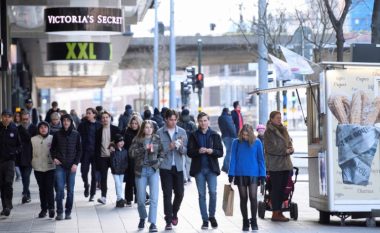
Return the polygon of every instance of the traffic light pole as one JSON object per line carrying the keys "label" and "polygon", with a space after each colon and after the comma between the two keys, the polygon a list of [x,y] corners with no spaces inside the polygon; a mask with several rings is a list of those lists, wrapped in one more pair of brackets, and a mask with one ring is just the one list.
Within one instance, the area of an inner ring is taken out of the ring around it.
{"label": "traffic light pole", "polygon": [[[203,73],[201,71],[201,57],[202,53],[201,55],[202,49],[202,40],[200,39],[198,39],[198,74],[199,74]],[[199,102],[198,107],[198,112],[202,112],[202,88],[198,88],[198,98]]]}
{"label": "traffic light pole", "polygon": [[170,69],[169,88],[170,88],[169,93],[169,102],[170,108],[175,108],[176,106],[176,93],[174,77],[176,70],[176,43],[174,31],[174,0],[170,0]]}

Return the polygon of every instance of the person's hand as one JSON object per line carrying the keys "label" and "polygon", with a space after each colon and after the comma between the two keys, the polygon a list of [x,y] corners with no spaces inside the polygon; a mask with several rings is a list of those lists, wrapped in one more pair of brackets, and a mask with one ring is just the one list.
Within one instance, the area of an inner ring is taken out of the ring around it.
{"label": "person's hand", "polygon": [[112,146],[110,146],[109,149],[110,152],[115,152],[115,148]]}
{"label": "person's hand", "polygon": [[71,168],[71,173],[75,173],[77,169],[77,165],[75,164],[73,164]]}
{"label": "person's hand", "polygon": [[173,150],[177,147],[176,146],[175,142],[171,142],[169,145],[169,149],[172,150]]}
{"label": "person's hand", "polygon": [[291,154],[295,151],[291,148],[289,148],[286,150],[286,154],[290,155]]}
{"label": "person's hand", "polygon": [[54,159],[54,164],[57,165],[61,165],[62,164],[58,159]]}
{"label": "person's hand", "polygon": [[207,149],[203,147],[202,147],[199,149],[199,153],[202,154],[206,153]]}
{"label": "person's hand", "polygon": [[209,148],[210,149],[206,149],[206,153],[210,155],[211,154],[213,153],[213,149]]}
{"label": "person's hand", "polygon": [[232,183],[234,179],[234,177],[232,176],[228,176],[228,179],[229,183]]}

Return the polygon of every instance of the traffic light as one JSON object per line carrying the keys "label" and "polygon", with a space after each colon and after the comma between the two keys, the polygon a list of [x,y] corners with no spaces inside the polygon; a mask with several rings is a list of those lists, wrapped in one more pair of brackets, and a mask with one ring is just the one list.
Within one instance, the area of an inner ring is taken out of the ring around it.
{"label": "traffic light", "polygon": [[204,86],[204,74],[202,73],[198,73],[196,76],[196,83],[195,85],[198,89],[202,89]]}
{"label": "traffic light", "polygon": [[196,79],[195,72],[195,67],[188,67],[186,68],[187,76],[186,80],[188,84],[192,86],[194,92],[195,86],[195,77]]}

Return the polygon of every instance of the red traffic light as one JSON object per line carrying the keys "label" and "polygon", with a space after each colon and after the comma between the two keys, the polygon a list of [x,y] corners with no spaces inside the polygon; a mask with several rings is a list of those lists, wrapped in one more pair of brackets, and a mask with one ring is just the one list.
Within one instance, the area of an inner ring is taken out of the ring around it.
{"label": "red traffic light", "polygon": [[199,81],[203,81],[203,77],[204,77],[202,73],[198,73],[197,76],[197,80]]}

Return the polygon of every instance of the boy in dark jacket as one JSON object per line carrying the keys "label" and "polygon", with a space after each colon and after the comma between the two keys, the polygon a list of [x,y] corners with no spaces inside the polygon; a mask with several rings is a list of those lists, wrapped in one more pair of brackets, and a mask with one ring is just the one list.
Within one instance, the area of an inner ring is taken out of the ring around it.
{"label": "boy in dark jacket", "polygon": [[123,200],[124,195],[123,190],[123,184],[124,176],[125,172],[128,167],[128,155],[127,150],[124,149],[124,139],[122,135],[118,134],[114,137],[116,138],[113,143],[110,144],[110,150],[112,151],[110,156],[111,166],[111,172],[113,175],[115,183],[115,187],[116,193],[117,198],[116,207],[124,207],[125,203],[124,198]]}
{"label": "boy in dark jacket", "polygon": [[221,116],[219,116],[218,121],[218,125],[222,135],[222,139],[224,144],[226,148],[226,155],[223,162],[222,171],[228,173],[230,163],[231,153],[231,147],[233,139],[237,138],[237,136],[235,126],[231,115],[228,108],[223,108],[223,110]]}
{"label": "boy in dark jacket", "polygon": [[65,219],[71,219],[71,212],[73,204],[74,196],[75,175],[76,175],[77,166],[80,161],[82,151],[80,134],[74,129],[73,120],[69,114],[64,114],[61,118],[63,128],[55,134],[54,134],[53,138],[50,152],[53,160],[56,166],[55,176],[56,184],[56,193],[57,213],[56,220],[63,220],[63,203],[64,189],[66,184],[67,190],[67,196],[65,208]]}

